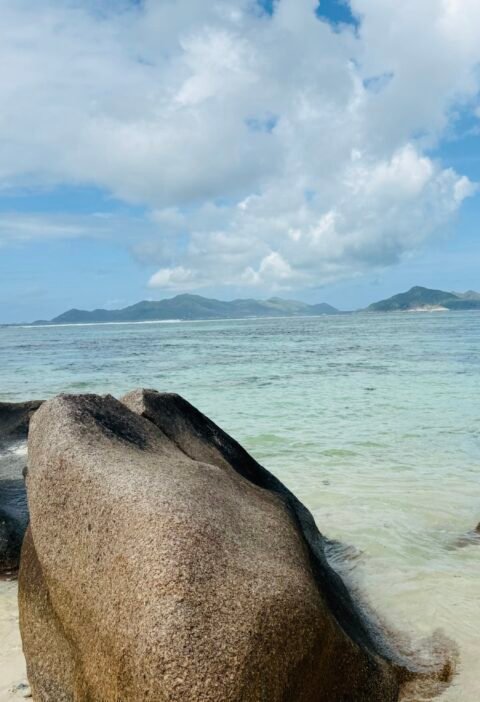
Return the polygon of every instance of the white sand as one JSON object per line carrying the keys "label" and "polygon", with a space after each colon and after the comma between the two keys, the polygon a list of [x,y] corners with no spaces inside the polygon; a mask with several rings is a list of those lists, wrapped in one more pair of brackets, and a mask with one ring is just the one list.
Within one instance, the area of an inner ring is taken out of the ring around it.
{"label": "white sand", "polygon": [[0,581],[0,702],[17,702],[24,697],[24,692],[15,689],[19,684],[26,683],[25,659],[22,652],[18,621],[17,588],[17,581]]}

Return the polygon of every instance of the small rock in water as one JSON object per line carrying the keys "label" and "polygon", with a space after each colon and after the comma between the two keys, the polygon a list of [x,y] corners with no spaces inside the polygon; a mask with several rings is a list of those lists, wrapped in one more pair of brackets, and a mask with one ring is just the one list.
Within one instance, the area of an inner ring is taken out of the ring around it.
{"label": "small rock in water", "polygon": [[480,522],[475,529],[466,533],[456,540],[454,544],[454,548],[460,548],[474,544],[480,545]]}

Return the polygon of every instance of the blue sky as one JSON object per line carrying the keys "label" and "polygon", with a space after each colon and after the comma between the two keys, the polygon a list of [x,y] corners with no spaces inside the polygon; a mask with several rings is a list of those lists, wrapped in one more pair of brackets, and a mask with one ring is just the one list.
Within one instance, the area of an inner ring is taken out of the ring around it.
{"label": "blue sky", "polygon": [[264,12],[253,11],[251,2],[221,0],[213,9],[193,0],[170,4],[163,0],[128,5],[112,0],[107,15],[100,18],[95,1],[75,5],[54,0],[26,1],[15,8],[0,0],[2,65],[10,67],[0,78],[0,98],[5,109],[0,125],[0,323],[52,317],[68,308],[122,307],[145,298],[158,299],[186,291],[222,298],[283,296],[315,302],[325,301],[344,309],[356,308],[418,284],[452,290],[479,289],[480,139],[479,79],[480,11],[474,1],[464,0],[460,14],[436,0],[426,0],[423,10],[409,0],[400,7],[391,0],[352,0],[351,5],[334,1],[285,0],[263,4]]}

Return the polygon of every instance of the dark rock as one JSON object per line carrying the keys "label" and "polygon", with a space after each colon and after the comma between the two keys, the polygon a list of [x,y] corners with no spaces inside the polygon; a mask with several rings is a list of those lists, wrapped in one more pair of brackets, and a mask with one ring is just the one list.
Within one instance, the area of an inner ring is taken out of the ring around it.
{"label": "dark rock", "polygon": [[14,571],[18,568],[22,541],[28,522],[28,509],[24,481],[22,475],[25,470],[26,462],[26,442],[30,420],[33,414],[41,405],[40,400],[21,403],[0,403],[0,574],[9,571]]}
{"label": "dark rock", "polygon": [[[389,647],[378,625],[360,609],[325,557],[324,540],[307,509],[277,480],[217,426],[179,396],[139,390],[126,396],[123,404],[111,397],[61,396],[45,404],[34,417],[29,442],[29,469],[27,481],[31,520],[23,546],[19,586],[20,622],[29,678],[35,702],[180,702],[394,702],[421,675]],[[448,666],[424,675],[424,680],[449,678]]]}
{"label": "dark rock", "polygon": [[25,532],[28,525],[28,510],[24,480],[2,480],[0,484],[0,574],[18,569],[21,548]]}
{"label": "dark rock", "polygon": [[29,424],[30,420],[34,413],[41,405],[43,401],[26,401],[28,402],[16,403],[0,402],[0,445],[9,443],[27,438]]}
{"label": "dark rock", "polygon": [[468,532],[457,539],[454,544],[452,548],[461,548],[472,545],[480,545],[480,522],[476,527],[476,528]]}

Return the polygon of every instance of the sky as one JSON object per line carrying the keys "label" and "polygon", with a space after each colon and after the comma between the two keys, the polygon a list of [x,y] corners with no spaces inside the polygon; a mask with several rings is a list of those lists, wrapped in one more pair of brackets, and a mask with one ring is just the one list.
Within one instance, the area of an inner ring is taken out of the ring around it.
{"label": "sky", "polygon": [[243,0],[0,0],[0,322],[46,320],[70,308],[122,307],[144,299],[159,299],[187,291],[221,299],[279,296],[355,309],[418,284],[449,290],[479,289],[480,141],[480,2],[474,0]]}

